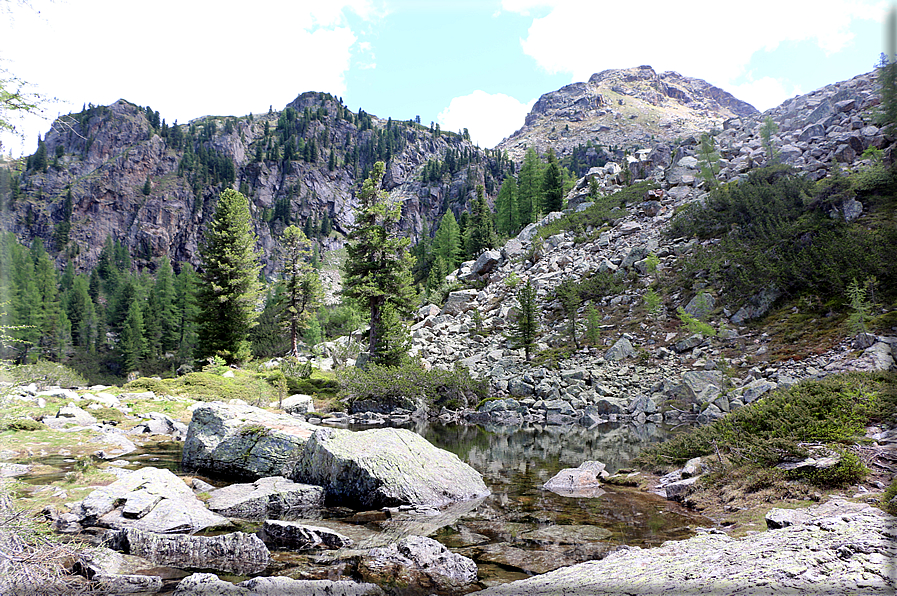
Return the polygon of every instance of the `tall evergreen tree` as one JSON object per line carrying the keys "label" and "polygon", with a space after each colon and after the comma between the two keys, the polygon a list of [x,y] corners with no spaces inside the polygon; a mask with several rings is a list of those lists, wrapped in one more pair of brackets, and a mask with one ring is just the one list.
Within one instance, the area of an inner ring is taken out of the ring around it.
{"label": "tall evergreen tree", "polygon": [[199,309],[196,299],[198,284],[198,277],[189,263],[181,263],[179,272],[175,280],[175,319],[177,323],[177,353],[179,360],[186,362],[191,361],[198,345],[197,321],[199,313]]}
{"label": "tall evergreen tree", "polygon": [[497,237],[495,231],[492,212],[485,198],[483,185],[476,185],[476,198],[471,206],[471,224],[467,239],[467,252],[469,257],[474,257],[483,251],[493,247],[497,244]]}
{"label": "tall evergreen tree", "polygon": [[388,306],[392,307],[398,316],[404,316],[410,313],[414,297],[411,274],[413,260],[408,251],[409,239],[400,237],[398,226],[401,213],[401,204],[390,200],[388,193],[380,190],[385,167],[383,162],[376,162],[369,177],[364,183],[359,196],[360,205],[355,217],[355,224],[349,235],[348,257],[345,264],[345,275],[343,281],[343,295],[359,301],[370,313],[369,350],[372,360],[379,362],[383,361],[381,341],[384,334],[383,313]]}
{"label": "tall evergreen tree", "polygon": [[526,360],[529,361],[536,344],[536,340],[539,327],[539,321],[537,305],[536,291],[529,278],[526,283],[519,287],[516,297],[518,301],[517,316],[512,324],[510,338],[513,349],[524,349]]}
{"label": "tall evergreen tree", "polygon": [[289,226],[283,232],[285,255],[282,277],[283,290],[280,294],[280,317],[282,325],[290,333],[290,354],[295,357],[299,357],[298,340],[301,332],[323,304],[323,293],[318,272],[311,266],[311,243],[300,228],[296,226]]}
{"label": "tall evergreen tree", "polygon": [[163,352],[173,351],[177,349],[179,332],[175,303],[176,296],[173,271],[169,257],[163,256],[157,269],[151,295],[152,299],[152,315],[156,319],[158,328],[158,339],[152,338],[153,343]]}
{"label": "tall evergreen tree", "polygon": [[147,344],[144,335],[144,322],[141,304],[138,300],[134,300],[130,304],[120,337],[120,343],[122,355],[122,362],[125,372],[129,373],[137,370],[143,358],[147,348]]}
{"label": "tall evergreen tree", "polygon": [[548,164],[543,173],[542,187],[543,203],[545,212],[557,212],[563,210],[564,189],[563,191],[564,181],[563,176],[553,149],[549,149],[548,156]]}
{"label": "tall evergreen tree", "polygon": [[456,269],[461,262],[462,252],[460,229],[452,211],[448,210],[443,216],[437,229],[433,242],[432,250],[434,263],[436,263],[442,276]]}
{"label": "tall evergreen tree", "polygon": [[543,164],[534,149],[529,148],[526,153],[518,177],[518,199],[520,224],[525,225],[535,222],[538,218],[542,208],[542,192]]}
{"label": "tall evergreen tree", "polygon": [[200,252],[203,267],[198,297],[201,313],[199,325],[200,350],[203,357],[220,354],[232,361],[242,361],[252,354],[247,335],[258,317],[257,308],[261,291],[259,276],[260,267],[256,250],[256,236],[252,228],[248,200],[236,190],[229,188],[221,192],[216,210],[207,230]]}
{"label": "tall evergreen tree", "polygon": [[508,236],[514,234],[518,229],[520,225],[520,216],[518,208],[518,189],[516,180],[513,176],[509,176],[503,182],[495,201],[496,211],[496,229],[498,233],[503,236]]}

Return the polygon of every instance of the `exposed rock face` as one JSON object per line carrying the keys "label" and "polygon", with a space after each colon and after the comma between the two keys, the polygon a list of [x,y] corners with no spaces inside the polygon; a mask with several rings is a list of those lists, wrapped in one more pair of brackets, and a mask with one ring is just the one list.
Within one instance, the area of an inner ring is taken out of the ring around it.
{"label": "exposed rock face", "polygon": [[365,580],[387,587],[392,592],[398,594],[441,594],[454,595],[477,580],[477,567],[474,561],[461,555],[453,553],[435,540],[419,536],[409,536],[388,547],[371,549],[359,562],[359,573]]}
{"label": "exposed rock face", "polygon": [[895,518],[874,507],[836,500],[806,510],[807,518],[781,529],[767,531],[736,540],[720,533],[707,533],[684,541],[670,542],[653,549],[625,548],[610,554],[605,559],[567,567],[544,575],[491,588],[480,593],[484,596],[517,595],[605,594],[714,593],[722,591],[728,594],[809,594],[822,596],[854,592],[872,595],[893,594],[897,584],[893,565],[897,552],[894,529]]}
{"label": "exposed rock face", "polygon": [[551,145],[560,156],[569,148],[595,140],[606,146],[616,145],[629,146],[638,143],[643,146],[658,139],[670,141],[700,133],[722,124],[724,120],[756,114],[755,108],[703,80],[684,76],[674,72],[656,73],[649,65],[633,68],[608,70],[592,75],[588,82],[575,83],[541,96],[527,116],[524,126],[497,146],[509,152],[512,158],[519,161],[528,147],[533,147],[543,154]]}
{"label": "exposed rock face", "polygon": [[357,504],[370,508],[404,505],[420,505],[441,506],[486,495],[489,491],[478,472],[451,453],[435,447],[416,433],[403,429],[375,429],[357,432],[337,429],[321,428],[309,439],[296,466],[293,480],[324,486],[329,500]]}
{"label": "exposed rock face", "polygon": [[147,467],[128,474],[109,485],[95,490],[72,510],[81,525],[97,525],[114,528],[135,528],[143,530],[161,532],[188,532],[217,527],[225,527],[231,524],[226,518],[209,511],[184,482],[169,470]]}
{"label": "exposed rock face", "polygon": [[[281,112],[241,117],[206,117],[179,127],[153,125],[143,108],[124,100],[73,115],[44,135],[48,155],[63,154],[44,172],[29,170],[20,178],[24,196],[17,202],[9,226],[26,245],[36,236],[52,246],[54,226],[63,218],[63,198],[70,187],[72,192],[71,239],[82,248],[73,261],[77,269],[94,266],[107,236],[122,242],[141,266],[163,255],[198,265],[198,246],[222,188],[231,183],[249,193],[258,243],[267,274],[276,266],[278,238],[285,224],[280,218],[267,223],[275,209],[288,209],[291,222],[302,224],[328,216],[335,234],[321,240],[326,248],[339,248],[354,218],[356,186],[376,160],[391,155],[383,184],[403,205],[401,227],[417,238],[426,224],[434,230],[445,203],[459,215],[479,183],[493,189],[496,160],[456,133],[437,134],[425,128],[366,115],[357,120],[338,100],[324,93],[302,93]],[[446,161],[448,152],[477,155],[473,162],[492,162],[485,170],[454,159],[449,180],[423,181],[420,173],[429,160]],[[200,180],[200,153],[220,180]],[[273,136],[280,146],[276,156],[266,151]],[[284,159],[288,144],[299,152],[289,160]],[[315,156],[302,147],[314,143]],[[277,128],[281,118],[290,130]],[[143,194],[145,181],[149,180],[149,194]],[[193,162],[194,172],[185,166]]]}
{"label": "exposed rock face", "polygon": [[264,570],[270,562],[270,555],[264,543],[255,535],[238,532],[214,536],[165,535],[130,528],[121,530],[115,538],[115,547],[125,553],[140,556],[158,564],[201,569],[213,569],[241,574],[258,573]]}
{"label": "exposed rock face", "polygon": [[206,505],[213,511],[223,516],[250,519],[264,518],[269,515],[276,515],[324,505],[324,491],[322,487],[295,483],[282,477],[264,477],[250,484],[235,484],[212,491]]}
{"label": "exposed rock face", "polygon": [[251,406],[216,402],[200,405],[194,410],[182,453],[182,462],[185,468],[204,470],[223,475],[241,478],[255,479],[265,476],[290,476],[303,446],[316,427],[291,416],[274,414]]}

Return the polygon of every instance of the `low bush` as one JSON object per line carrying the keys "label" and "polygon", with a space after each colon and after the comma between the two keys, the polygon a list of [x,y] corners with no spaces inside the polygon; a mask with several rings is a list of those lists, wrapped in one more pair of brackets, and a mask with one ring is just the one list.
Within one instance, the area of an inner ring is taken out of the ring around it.
{"label": "low bush", "polygon": [[48,428],[44,424],[35,420],[27,418],[18,418],[16,419],[8,419],[0,420],[0,432],[5,431],[32,431],[45,430]]}
{"label": "low bush", "polygon": [[897,516],[897,478],[895,478],[883,493],[880,501],[882,509],[891,514]]}
{"label": "low bush", "polygon": [[637,457],[640,465],[647,467],[655,466],[663,468],[683,463],[693,457],[710,455],[725,456],[732,465],[740,466],[747,465],[769,468],[788,458],[804,458],[809,454],[803,443],[823,444],[842,454],[841,463],[830,471],[812,473],[807,481],[827,486],[860,480],[866,472],[855,456],[843,447],[861,437],[867,424],[891,418],[897,411],[897,374],[885,372],[872,373],[847,373],[803,382],[759,400],[707,425],[679,435],[664,443],[650,447]]}
{"label": "low bush", "polygon": [[70,387],[88,386],[88,381],[78,373],[65,365],[48,361],[39,361],[33,364],[14,366],[5,366],[0,369],[0,378],[16,384],[33,383],[43,387],[51,386]]}
{"label": "low bush", "polygon": [[369,401],[379,405],[385,410],[401,407],[410,409],[416,406],[460,408],[474,405],[488,396],[488,383],[473,378],[465,367],[458,365],[452,370],[433,368],[427,371],[418,361],[411,361],[400,366],[392,367],[369,364],[366,369],[346,368],[337,373],[344,401],[350,405],[357,401]]}

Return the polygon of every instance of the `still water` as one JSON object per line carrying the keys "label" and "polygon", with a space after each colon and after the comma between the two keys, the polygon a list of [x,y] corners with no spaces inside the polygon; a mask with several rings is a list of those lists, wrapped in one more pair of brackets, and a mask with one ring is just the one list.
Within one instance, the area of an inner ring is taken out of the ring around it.
{"label": "still water", "polygon": [[[653,546],[667,540],[688,538],[697,526],[709,525],[709,521],[655,495],[609,486],[597,498],[570,498],[539,488],[562,468],[579,466],[583,461],[596,460],[605,463],[610,474],[627,467],[635,456],[648,445],[669,438],[675,432],[668,427],[650,423],[639,425],[612,423],[586,428],[578,426],[558,426],[486,427],[423,423],[407,426],[436,445],[454,453],[482,474],[493,494],[479,501],[462,504],[438,516],[416,516],[413,512],[366,524],[349,523],[354,512],[335,506],[300,520],[327,526],[352,538],[359,547],[382,546],[409,534],[428,535],[478,562],[482,585],[506,582],[582,561],[600,558],[620,545]],[[125,457],[131,468],[155,465],[180,473],[181,443],[159,443]],[[327,554],[273,553],[278,564],[270,572],[290,574],[293,566],[299,576],[320,576],[320,569],[333,562]],[[37,483],[53,481],[48,478],[33,477],[29,481]],[[254,531],[258,524],[248,523],[239,529]],[[218,479],[206,479],[221,487],[226,483]]]}

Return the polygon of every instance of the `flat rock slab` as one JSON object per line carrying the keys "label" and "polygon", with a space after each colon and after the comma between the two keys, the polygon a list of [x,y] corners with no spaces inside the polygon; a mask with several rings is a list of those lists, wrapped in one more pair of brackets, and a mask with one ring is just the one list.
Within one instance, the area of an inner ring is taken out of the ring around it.
{"label": "flat rock slab", "polygon": [[266,520],[259,534],[263,541],[271,547],[299,550],[324,548],[331,549],[336,549],[353,546],[353,539],[325,527],[306,525],[296,522],[273,520]]}
{"label": "flat rock slab", "polygon": [[190,532],[210,528],[230,526],[229,520],[208,510],[183,481],[167,469],[148,467],[127,474],[109,485],[95,490],[72,510],[79,517],[81,525],[94,525],[111,528],[133,528],[158,532]]}
{"label": "flat rock slab", "polygon": [[645,549],[630,547],[613,552],[603,559],[563,568],[543,575],[490,588],[477,594],[483,596],[516,595],[542,596],[618,594],[639,595],[670,594],[725,594],[750,595],[793,594],[824,596],[853,593],[869,596],[893,594],[897,585],[894,563],[897,558],[896,519],[871,506],[834,499],[826,503],[806,509],[808,521],[779,529],[766,531],[736,540],[722,533],[707,533],[682,541],[668,542],[657,548]]}
{"label": "flat rock slab", "polygon": [[128,528],[119,531],[115,537],[113,543],[117,550],[144,558],[161,565],[199,569],[209,569],[240,574],[260,573],[270,564],[270,555],[266,546],[256,535],[238,532],[214,536],[167,535]]}
{"label": "flat rock slab", "polygon": [[454,454],[436,447],[419,435],[406,429],[375,429],[357,432],[328,428],[323,428],[314,433],[305,446],[293,477],[296,481],[323,486],[329,499],[341,504],[360,504],[363,508],[376,509],[386,506],[413,505],[443,506],[454,502],[471,500],[489,494],[481,475]]}
{"label": "flat rock slab", "polygon": [[263,478],[248,484],[234,484],[211,492],[210,497],[206,503],[209,509],[223,516],[247,519],[260,519],[268,516],[323,506],[325,493],[323,487],[296,483],[281,476]]}
{"label": "flat rock slab", "polygon": [[182,452],[182,463],[185,468],[210,472],[216,474],[253,480],[268,476],[282,476],[289,477],[292,473],[296,460],[306,441],[318,427],[288,415],[276,414],[251,406],[213,402],[200,405],[193,412]]}
{"label": "flat rock slab", "polygon": [[376,585],[349,581],[309,580],[296,580],[285,577],[258,577],[235,584],[220,579],[213,574],[205,573],[192,574],[181,582],[175,592],[175,596],[385,596],[383,590]]}
{"label": "flat rock slab", "polygon": [[605,468],[604,463],[588,461],[575,468],[567,468],[562,470],[543,485],[543,489],[553,492],[562,496],[589,498],[598,497],[606,493],[601,488],[600,478]]}

